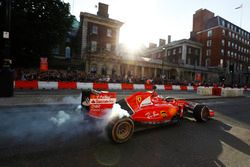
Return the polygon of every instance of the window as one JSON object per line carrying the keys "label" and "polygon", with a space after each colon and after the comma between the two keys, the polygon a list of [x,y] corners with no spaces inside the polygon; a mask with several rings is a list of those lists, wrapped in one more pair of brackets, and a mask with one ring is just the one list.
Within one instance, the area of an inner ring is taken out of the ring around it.
{"label": "window", "polygon": [[209,67],[210,65],[210,59],[206,59],[205,64],[206,67]]}
{"label": "window", "polygon": [[193,53],[191,52],[191,48],[188,48],[188,54],[189,54]]}
{"label": "window", "polygon": [[229,30],[228,34],[230,38],[231,36],[231,32]]}
{"label": "window", "polygon": [[209,30],[207,34],[207,37],[211,37],[212,35],[212,30]]}
{"label": "window", "polygon": [[231,30],[235,29],[234,28],[232,24],[231,26]]}
{"label": "window", "polygon": [[199,50],[197,49],[195,49],[195,55],[198,55],[199,54]]}
{"label": "window", "polygon": [[223,67],[223,59],[220,59],[220,66]]}
{"label": "window", "polygon": [[175,56],[176,52],[176,49],[173,49],[173,53]]}
{"label": "window", "polygon": [[230,51],[227,52],[228,57],[230,57]]}
{"label": "window", "polygon": [[211,49],[207,49],[206,52],[206,56],[211,56]]}
{"label": "window", "polygon": [[240,71],[243,71],[243,67],[241,63],[240,66]]}
{"label": "window", "polygon": [[223,37],[225,34],[225,30],[223,28],[222,33]]}
{"label": "window", "polygon": [[225,46],[225,41],[224,38],[221,42],[222,46]]}
{"label": "window", "polygon": [[92,27],[92,33],[94,34],[98,34],[98,27],[94,25]]}
{"label": "window", "polygon": [[222,23],[222,26],[225,26],[225,21],[223,19],[221,23]]}
{"label": "window", "polygon": [[179,49],[179,53],[182,53],[182,48],[180,47]]}
{"label": "window", "polygon": [[169,56],[171,55],[171,51],[169,49],[167,52],[168,57]]}
{"label": "window", "polygon": [[106,49],[107,51],[111,51],[112,45],[109,43],[106,44]]}
{"label": "window", "polygon": [[228,42],[228,47],[230,47],[231,46],[231,42],[229,40]]}
{"label": "window", "polygon": [[232,48],[234,48],[234,43],[232,41]]}
{"label": "window", "polygon": [[97,50],[97,41],[91,41],[91,52],[96,52]]}
{"label": "window", "polygon": [[236,34],[232,33],[232,37],[234,40],[235,35]]}
{"label": "window", "polygon": [[212,43],[212,40],[207,40],[207,47],[210,47]]}
{"label": "window", "polygon": [[221,49],[221,55],[224,56],[224,49]]}
{"label": "window", "polygon": [[112,29],[109,29],[108,27],[107,31],[107,35],[108,37],[112,37]]}

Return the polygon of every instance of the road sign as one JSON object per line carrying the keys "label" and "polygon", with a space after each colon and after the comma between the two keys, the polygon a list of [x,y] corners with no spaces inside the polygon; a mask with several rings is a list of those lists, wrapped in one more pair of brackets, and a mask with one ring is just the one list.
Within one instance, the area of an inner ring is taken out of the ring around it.
{"label": "road sign", "polygon": [[3,38],[8,39],[9,39],[9,32],[3,31]]}

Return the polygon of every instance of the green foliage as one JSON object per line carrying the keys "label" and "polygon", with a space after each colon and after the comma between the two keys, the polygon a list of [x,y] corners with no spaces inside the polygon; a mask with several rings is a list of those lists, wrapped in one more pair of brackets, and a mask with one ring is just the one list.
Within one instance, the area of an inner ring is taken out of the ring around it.
{"label": "green foliage", "polygon": [[32,66],[35,62],[39,64],[39,57],[48,57],[52,48],[53,48],[63,41],[65,41],[65,38],[72,25],[73,17],[70,13],[68,3],[61,2],[61,0],[19,0],[21,1],[14,0],[12,3],[11,33],[12,58],[13,56],[16,65],[25,65]]}

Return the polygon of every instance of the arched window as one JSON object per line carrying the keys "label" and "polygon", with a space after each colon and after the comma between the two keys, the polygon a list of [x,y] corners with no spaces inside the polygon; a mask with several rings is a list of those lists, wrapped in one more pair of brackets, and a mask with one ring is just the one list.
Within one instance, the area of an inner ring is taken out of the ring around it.
{"label": "arched window", "polygon": [[92,64],[90,70],[90,71],[92,74],[96,74],[97,70],[97,64]]}
{"label": "arched window", "polygon": [[104,64],[104,66],[102,66],[101,71],[102,76],[103,75],[107,75],[107,68]]}

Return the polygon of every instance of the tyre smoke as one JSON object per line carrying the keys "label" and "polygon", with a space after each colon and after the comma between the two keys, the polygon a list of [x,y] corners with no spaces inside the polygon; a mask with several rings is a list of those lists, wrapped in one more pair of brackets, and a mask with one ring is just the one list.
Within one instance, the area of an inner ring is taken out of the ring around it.
{"label": "tyre smoke", "polygon": [[46,145],[49,143],[67,143],[72,141],[79,140],[83,142],[91,141],[91,138],[88,136],[94,136],[94,138],[106,138],[106,127],[111,120],[115,118],[129,117],[129,113],[125,110],[123,110],[119,104],[114,104],[112,109],[109,110],[107,115],[102,119],[95,120],[97,119],[90,118],[83,114],[83,110],[79,104],[80,102],[80,97],[72,96],[65,98],[59,103],[54,103],[51,101],[53,105],[38,105],[22,107],[13,107],[11,112],[10,109],[6,109],[6,111],[2,111],[0,115],[2,120],[0,127],[0,147],[9,147],[21,145],[26,144]]}
{"label": "tyre smoke", "polygon": [[108,116],[108,120],[110,120],[117,117],[120,119],[124,117],[128,117],[130,116],[128,112],[129,111],[127,111],[123,109],[122,109],[120,105],[116,103],[117,104],[114,104],[112,109],[111,110],[109,115]]}
{"label": "tyre smoke", "polygon": [[66,113],[63,111],[59,111],[57,115],[58,116],[52,117],[50,118],[50,122],[51,121],[57,125],[58,126],[59,126],[64,123],[68,120],[70,119],[70,115]]}

